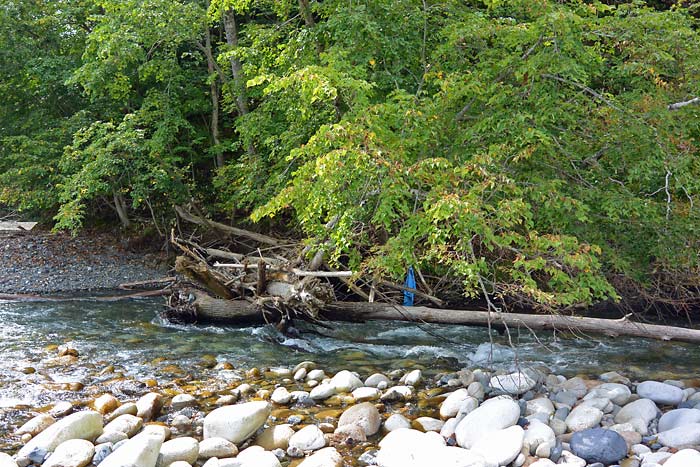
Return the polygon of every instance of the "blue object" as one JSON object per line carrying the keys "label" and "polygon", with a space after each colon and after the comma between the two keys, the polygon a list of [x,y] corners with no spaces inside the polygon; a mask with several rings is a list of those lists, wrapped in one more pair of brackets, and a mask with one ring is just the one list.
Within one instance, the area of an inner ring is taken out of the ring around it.
{"label": "blue object", "polygon": [[[412,267],[409,267],[406,278],[404,286],[412,289],[416,289],[416,284],[414,272]],[[414,306],[414,292],[404,291],[404,297],[403,306]]]}

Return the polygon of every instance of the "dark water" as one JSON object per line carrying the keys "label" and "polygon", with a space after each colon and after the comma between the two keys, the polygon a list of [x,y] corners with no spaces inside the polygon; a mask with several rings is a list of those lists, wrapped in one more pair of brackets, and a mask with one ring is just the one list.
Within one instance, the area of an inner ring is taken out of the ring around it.
{"label": "dark water", "polygon": [[[345,369],[357,370],[364,378],[374,371],[388,371],[399,368],[423,368],[426,374],[476,367],[512,368],[519,365],[543,365],[553,372],[569,376],[580,374],[595,376],[607,371],[617,371],[633,379],[696,377],[700,371],[700,350],[697,346],[627,338],[610,339],[593,336],[540,334],[536,337],[526,330],[511,329],[512,349],[507,337],[494,334],[490,345],[488,332],[485,328],[386,322],[374,322],[362,324],[332,323],[333,330],[306,327],[297,338],[286,337],[269,327],[174,326],[163,322],[158,316],[162,300],[142,300],[129,302],[70,301],[46,303],[0,303],[0,441],[36,408],[48,406],[59,400],[75,401],[100,392],[100,386],[114,379],[114,371],[101,371],[112,365],[127,378],[141,381],[154,380],[162,385],[186,374],[189,379],[224,380],[232,373],[213,369],[213,363],[228,361],[238,370],[253,367],[291,366],[303,360],[312,360],[329,372]],[[56,345],[68,344],[79,351],[79,360],[67,365],[55,360]]]}

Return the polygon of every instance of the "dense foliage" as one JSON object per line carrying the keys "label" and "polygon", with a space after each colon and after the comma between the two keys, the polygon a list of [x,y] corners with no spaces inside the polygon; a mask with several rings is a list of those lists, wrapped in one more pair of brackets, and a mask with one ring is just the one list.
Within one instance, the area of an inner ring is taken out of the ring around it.
{"label": "dense foliage", "polygon": [[646,293],[652,299],[697,299],[699,278],[700,105],[687,105],[673,112],[666,106],[700,96],[700,43],[694,2],[566,0],[369,0],[360,2],[296,0],[8,0],[0,10],[0,205],[53,219],[56,227],[75,230],[112,210],[125,227],[135,220],[165,226],[173,215],[172,206],[193,200],[215,215],[248,216],[299,232],[313,248],[329,251],[328,261],[373,275],[401,278],[411,264],[430,274],[458,279],[466,296],[487,295],[561,308]]}

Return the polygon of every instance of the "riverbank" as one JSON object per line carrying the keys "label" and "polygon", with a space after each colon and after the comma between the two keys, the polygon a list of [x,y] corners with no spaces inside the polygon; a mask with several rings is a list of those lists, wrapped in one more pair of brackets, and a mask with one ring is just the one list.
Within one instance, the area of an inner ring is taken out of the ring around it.
{"label": "riverbank", "polygon": [[168,274],[167,257],[161,252],[125,241],[112,234],[104,232],[83,233],[75,238],[66,233],[34,232],[26,234],[4,235],[0,236],[0,293],[54,294],[59,293],[73,293],[117,288],[120,284],[161,278]]}
{"label": "riverbank", "polygon": [[[421,467],[432,465],[459,467],[551,467],[618,466],[627,467],[688,467],[700,465],[700,380],[632,381],[617,372],[608,372],[592,378],[555,375],[542,368],[525,368],[511,372],[496,372],[474,367],[452,372],[437,372],[427,367],[388,368],[383,372],[328,371],[311,360],[288,366],[237,368],[229,362],[205,357],[199,364],[211,367],[217,377],[196,381],[185,375],[167,382],[128,380],[111,364],[101,369],[105,384],[84,389],[87,397],[36,408],[35,416],[12,432],[19,448],[13,457],[0,455],[0,465],[11,467],[33,465],[78,467],[91,463],[111,467],[201,466],[212,467],[340,467],[344,466]],[[55,349],[55,359],[68,367],[78,362],[78,352],[66,346]]]}

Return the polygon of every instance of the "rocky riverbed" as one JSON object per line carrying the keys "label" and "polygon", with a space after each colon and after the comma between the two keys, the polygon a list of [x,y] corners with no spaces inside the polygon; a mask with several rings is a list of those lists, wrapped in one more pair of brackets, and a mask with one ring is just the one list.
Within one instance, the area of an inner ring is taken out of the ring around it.
{"label": "rocky riverbed", "polygon": [[[514,372],[493,372],[479,367],[443,372],[417,365],[368,374],[343,370],[332,373],[309,360],[292,366],[240,369],[212,358],[208,363],[216,376],[199,381],[184,377],[162,382],[129,380],[110,364],[100,371],[106,380],[87,388],[78,388],[81,398],[25,409],[26,422],[12,429],[12,442],[0,457],[0,466],[84,467],[91,464],[106,467],[235,467],[331,467],[354,466],[407,467],[443,466],[464,467],[532,466],[596,467],[615,465],[623,467],[700,467],[700,380],[632,381],[616,371],[590,377],[556,375],[541,367],[524,368]],[[68,345],[55,349],[64,366],[78,363],[77,351]]]}
{"label": "rocky riverbed", "polygon": [[26,234],[1,234],[0,239],[0,293],[16,293],[47,294],[114,289],[123,283],[157,279],[167,275],[168,269],[165,256],[161,253],[150,251],[142,245],[123,241],[108,233],[87,233],[77,237],[72,237],[65,233],[54,234],[40,231]]}

